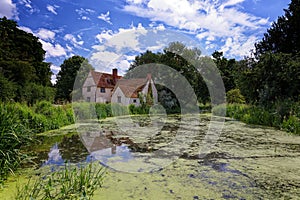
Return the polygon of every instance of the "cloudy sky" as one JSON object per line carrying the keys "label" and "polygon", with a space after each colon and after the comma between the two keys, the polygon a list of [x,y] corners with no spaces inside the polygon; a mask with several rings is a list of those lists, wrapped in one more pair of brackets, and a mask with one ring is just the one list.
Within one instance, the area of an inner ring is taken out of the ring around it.
{"label": "cloudy sky", "polygon": [[58,73],[63,60],[74,55],[80,55],[89,59],[96,69],[109,72],[112,67],[118,67],[120,72],[124,73],[135,56],[147,50],[160,51],[172,41],[179,41],[198,48],[209,55],[216,50],[224,52],[225,57],[240,59],[249,54],[255,42],[261,39],[266,31],[277,17],[284,14],[283,9],[288,7],[289,0],[73,0],[0,0],[0,17],[5,16],[18,22],[20,28],[39,37],[46,54],[46,61],[52,63],[51,68],[54,74]]}

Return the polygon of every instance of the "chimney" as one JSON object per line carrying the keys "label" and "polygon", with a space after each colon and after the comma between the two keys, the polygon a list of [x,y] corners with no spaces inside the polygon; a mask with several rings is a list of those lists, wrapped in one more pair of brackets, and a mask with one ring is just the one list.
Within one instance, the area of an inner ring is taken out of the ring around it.
{"label": "chimney", "polygon": [[112,71],[113,80],[113,84],[116,84],[117,80],[118,72],[117,68],[113,68]]}
{"label": "chimney", "polygon": [[118,75],[118,70],[119,69],[116,68],[112,69],[112,75],[114,79],[116,79]]}

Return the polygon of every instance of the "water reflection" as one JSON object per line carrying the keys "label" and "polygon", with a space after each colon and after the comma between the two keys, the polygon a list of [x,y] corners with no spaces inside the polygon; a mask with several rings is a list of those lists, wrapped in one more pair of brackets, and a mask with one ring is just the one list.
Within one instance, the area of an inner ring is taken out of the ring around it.
{"label": "water reflection", "polygon": [[[114,144],[108,137],[101,134],[89,134],[83,135],[82,134],[81,139],[78,135],[74,135],[70,137],[64,137],[60,142],[56,142],[50,149],[47,160],[42,162],[41,166],[52,165],[63,165],[67,161],[72,163],[89,162],[97,160],[101,162],[105,166],[109,159],[114,158],[114,162],[126,162],[133,158],[131,151],[127,145],[116,140],[114,140]],[[40,160],[46,160],[45,159]]]}
{"label": "water reflection", "polygon": [[49,165],[62,165],[64,162],[60,153],[60,151],[58,147],[58,145],[56,142],[52,148],[51,146],[50,152],[48,154],[48,160],[43,163],[42,166]]}

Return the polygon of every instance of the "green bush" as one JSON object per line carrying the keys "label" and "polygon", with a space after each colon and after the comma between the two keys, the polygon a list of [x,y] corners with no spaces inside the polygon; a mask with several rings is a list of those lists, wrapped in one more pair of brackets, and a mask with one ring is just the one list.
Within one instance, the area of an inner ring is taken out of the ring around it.
{"label": "green bush", "polygon": [[[296,115],[298,111],[295,106],[289,105],[287,111],[281,112],[278,111],[279,106],[277,104],[272,107],[268,108],[261,107],[259,106],[239,104],[228,104],[227,109],[226,116],[231,117],[249,124],[264,125],[278,128],[279,129],[281,128],[287,131],[294,133],[299,134],[299,119]],[[285,105],[286,109],[288,107]],[[288,115],[288,117],[285,116]]]}
{"label": "green bush", "polygon": [[285,119],[283,120],[282,127],[283,129],[289,132],[300,135],[300,119],[295,116],[290,116],[287,120]]}
{"label": "green bush", "polygon": [[241,104],[245,103],[245,98],[241,93],[239,89],[233,89],[229,91],[226,94],[227,102],[230,103],[236,103]]}

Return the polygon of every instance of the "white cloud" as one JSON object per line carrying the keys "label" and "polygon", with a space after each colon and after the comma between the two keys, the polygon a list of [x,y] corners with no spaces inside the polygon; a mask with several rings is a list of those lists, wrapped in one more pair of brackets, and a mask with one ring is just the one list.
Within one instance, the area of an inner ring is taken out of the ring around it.
{"label": "white cloud", "polygon": [[57,80],[56,75],[51,75],[51,82],[54,86],[56,84]]}
{"label": "white cloud", "polygon": [[1,1],[0,12],[0,17],[4,17],[5,16],[8,18],[15,18],[13,17],[17,18],[17,11],[16,4],[11,1],[13,0],[3,0]]}
{"label": "white cloud", "polygon": [[21,26],[18,28],[28,33],[34,34],[32,30],[30,28],[22,26]]}
{"label": "white cloud", "polygon": [[110,15],[109,11],[108,10],[106,14],[100,14],[100,16],[98,16],[98,18],[110,24],[112,24],[110,20],[109,14]]}
{"label": "white cloud", "polygon": [[58,70],[59,72],[61,68],[58,66],[52,64],[50,67],[51,70],[57,73],[54,74],[57,74]]}
{"label": "white cloud", "polygon": [[54,40],[55,36],[55,32],[52,31],[44,28],[41,28],[35,35],[44,40],[50,40],[48,39],[53,40]]}
{"label": "white cloud", "polygon": [[82,40],[78,41],[75,36],[74,36],[71,34],[67,34],[64,36],[64,40],[72,42],[70,43],[77,48],[81,48],[79,47],[84,44],[84,41]]}
{"label": "white cloud", "polygon": [[65,49],[59,44],[53,44],[49,42],[43,41],[45,40],[40,39],[40,41],[42,44],[43,48],[46,52],[46,58],[52,57],[56,57],[65,56],[67,55]]}
{"label": "white cloud", "polygon": [[[187,31],[195,35],[199,40],[210,41],[219,42],[229,37],[233,37],[232,41],[234,46],[228,49],[228,43],[224,45],[223,49],[227,49],[230,54],[237,56],[243,56],[242,54],[251,50],[248,47],[249,37],[251,34],[251,42],[254,38],[254,41],[258,40],[259,34],[270,24],[268,19],[255,16],[244,11],[241,5],[245,0],[210,0],[200,1],[178,0],[167,1],[155,0],[140,1],[128,0],[123,9],[125,11],[140,17],[147,18],[154,22],[161,22],[167,25],[183,31]],[[206,43],[211,47],[214,46],[211,42]]]}
{"label": "white cloud", "polygon": [[56,15],[59,14],[56,12],[56,8],[60,7],[56,5],[53,6],[48,4],[47,6],[47,10],[52,13]]}
{"label": "white cloud", "polygon": [[33,7],[32,4],[31,0],[21,0],[18,2],[22,5],[26,7],[25,8],[30,12],[28,13],[32,14],[36,11],[39,11],[39,9]]}
{"label": "white cloud", "polygon": [[81,17],[78,19],[86,20],[90,20],[90,17],[87,16],[94,14],[92,13],[95,13],[95,11],[91,9],[87,9],[81,8],[80,9],[76,9],[75,12],[77,12],[77,14]]}

